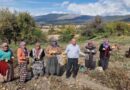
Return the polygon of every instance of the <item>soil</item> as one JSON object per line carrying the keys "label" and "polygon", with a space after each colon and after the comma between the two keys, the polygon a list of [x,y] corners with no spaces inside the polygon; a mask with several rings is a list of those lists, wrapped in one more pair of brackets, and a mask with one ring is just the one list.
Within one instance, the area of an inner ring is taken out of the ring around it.
{"label": "soil", "polygon": [[47,76],[39,77],[39,78],[35,80],[36,79],[33,79],[24,84],[20,84],[19,81],[18,77],[16,80],[15,80],[11,82],[5,83],[1,83],[0,86],[0,90],[113,90],[109,88],[108,88],[101,84],[96,82],[93,78],[93,80],[88,78],[90,77],[86,74],[79,72],[79,73],[76,79],[75,79],[71,77],[67,79],[65,78],[65,74],[64,72],[63,76],[53,76],[45,77]]}

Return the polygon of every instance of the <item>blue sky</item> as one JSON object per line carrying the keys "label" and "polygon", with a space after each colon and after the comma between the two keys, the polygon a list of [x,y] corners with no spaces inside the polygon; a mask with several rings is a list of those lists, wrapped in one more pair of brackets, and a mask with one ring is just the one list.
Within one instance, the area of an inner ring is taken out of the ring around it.
{"label": "blue sky", "polygon": [[109,15],[123,15],[130,14],[130,0],[0,0],[0,8],[8,8],[12,11],[16,10],[19,11],[26,11],[30,13],[32,14],[30,15],[40,15],[52,13],[69,13],[74,14],[91,15]]}

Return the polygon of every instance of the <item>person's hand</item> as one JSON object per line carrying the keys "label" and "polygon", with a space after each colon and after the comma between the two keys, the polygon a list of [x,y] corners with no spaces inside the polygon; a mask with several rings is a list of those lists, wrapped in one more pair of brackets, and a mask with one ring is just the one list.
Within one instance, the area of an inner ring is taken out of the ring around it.
{"label": "person's hand", "polygon": [[8,59],[5,59],[5,62],[8,62]]}
{"label": "person's hand", "polygon": [[14,61],[15,58],[13,57],[12,56],[11,61]]}
{"label": "person's hand", "polygon": [[87,52],[90,52],[89,48],[88,50],[87,48]]}
{"label": "person's hand", "polygon": [[94,53],[96,51],[93,50],[90,52]]}
{"label": "person's hand", "polygon": [[14,57],[11,58],[14,59]]}
{"label": "person's hand", "polygon": [[104,47],[103,50],[106,50]]}

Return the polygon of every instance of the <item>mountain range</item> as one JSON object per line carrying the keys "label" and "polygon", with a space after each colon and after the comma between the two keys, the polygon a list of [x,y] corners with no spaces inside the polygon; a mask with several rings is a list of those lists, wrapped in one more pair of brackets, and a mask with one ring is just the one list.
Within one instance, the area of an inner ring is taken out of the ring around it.
{"label": "mountain range", "polygon": [[[35,16],[34,19],[38,24],[83,24],[93,20],[95,17],[95,16],[84,15],[70,14],[49,14],[45,15]],[[130,22],[130,15],[126,15],[122,16],[120,15],[121,16],[117,15],[116,15],[114,16],[101,16],[102,20],[106,22],[113,21],[119,21]]]}

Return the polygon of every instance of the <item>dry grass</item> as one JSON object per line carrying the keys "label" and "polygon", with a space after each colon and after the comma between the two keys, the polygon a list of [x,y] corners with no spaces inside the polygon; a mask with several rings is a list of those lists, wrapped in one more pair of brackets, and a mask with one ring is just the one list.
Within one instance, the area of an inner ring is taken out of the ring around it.
{"label": "dry grass", "polygon": [[118,90],[130,90],[130,79],[128,75],[128,73],[125,69],[119,68],[113,68],[109,69],[107,71],[103,72],[94,71],[89,74],[90,77],[94,78],[99,82],[107,86],[108,87]]}

